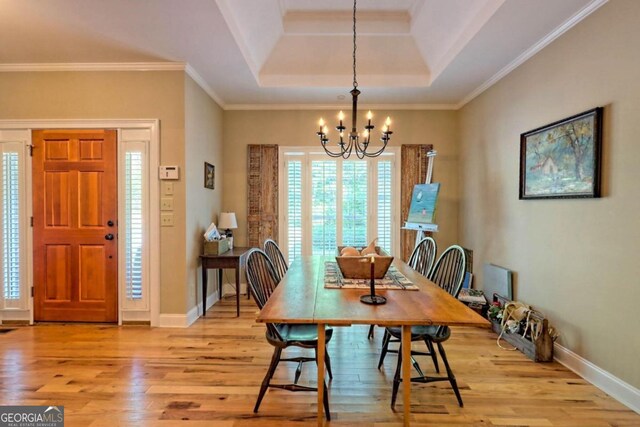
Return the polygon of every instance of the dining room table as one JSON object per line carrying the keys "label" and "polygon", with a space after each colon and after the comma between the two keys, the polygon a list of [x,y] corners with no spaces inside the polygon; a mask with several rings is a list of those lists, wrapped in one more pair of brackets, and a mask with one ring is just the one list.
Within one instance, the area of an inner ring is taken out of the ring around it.
{"label": "dining room table", "polygon": [[272,323],[316,324],[318,333],[317,367],[317,419],[319,427],[324,424],[323,402],[324,394],[325,358],[326,341],[325,330],[327,326],[349,326],[357,324],[401,327],[403,402],[403,420],[405,427],[411,424],[411,327],[417,325],[469,326],[490,328],[490,322],[459,301],[447,292],[397,258],[393,262],[394,267],[416,286],[418,290],[392,289],[378,289],[375,293],[386,298],[386,304],[374,305],[362,303],[359,298],[370,291],[363,289],[348,289],[325,286],[325,262],[335,261],[335,257],[303,256],[294,261],[257,317],[257,322]]}

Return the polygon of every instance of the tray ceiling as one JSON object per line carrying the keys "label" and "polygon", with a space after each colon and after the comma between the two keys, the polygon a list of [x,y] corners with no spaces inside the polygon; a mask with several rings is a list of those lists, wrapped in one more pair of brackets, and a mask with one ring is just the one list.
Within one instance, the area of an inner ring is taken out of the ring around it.
{"label": "tray ceiling", "polygon": [[[101,64],[106,69],[157,68],[172,62],[188,64],[188,71],[226,108],[278,107],[282,108],[331,106],[347,102],[352,80],[352,0],[164,0],[144,1],[112,0],[3,0],[0,12],[0,72],[39,69],[80,69],[88,63]],[[360,0],[358,7],[358,80],[362,91],[361,102],[368,105],[393,104],[407,108],[455,108],[466,102],[607,1],[599,0]]]}

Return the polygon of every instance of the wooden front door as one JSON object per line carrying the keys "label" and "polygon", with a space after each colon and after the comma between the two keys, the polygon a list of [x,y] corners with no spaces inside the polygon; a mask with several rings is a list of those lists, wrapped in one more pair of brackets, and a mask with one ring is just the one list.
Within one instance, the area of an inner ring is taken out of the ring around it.
{"label": "wooden front door", "polygon": [[41,321],[117,322],[117,207],[116,130],[42,130],[33,132],[33,167],[34,307],[34,320]]}

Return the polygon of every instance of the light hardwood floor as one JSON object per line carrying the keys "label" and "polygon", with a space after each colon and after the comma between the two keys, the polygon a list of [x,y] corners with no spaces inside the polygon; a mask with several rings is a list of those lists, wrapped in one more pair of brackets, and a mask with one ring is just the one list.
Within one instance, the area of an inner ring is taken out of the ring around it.
{"label": "light hardwood floor", "polygon": [[[316,413],[316,393],[295,393],[273,389],[268,392],[257,415],[251,412],[273,349],[264,339],[264,326],[253,322],[257,311],[254,304],[243,299],[241,319],[235,318],[235,299],[229,298],[219,303],[188,329],[160,329],[141,326],[45,325],[22,327],[0,336],[0,404],[64,405],[67,426],[141,426],[145,425],[230,426],[273,426],[314,425]],[[497,348],[494,334],[487,330],[455,328],[452,338],[445,345],[466,406],[459,409],[454,395],[446,383],[426,385],[414,384],[412,390],[412,425],[519,426],[640,426],[639,416],[557,363],[535,364],[518,352],[503,351]],[[399,425],[403,406],[397,405],[397,415],[389,407],[391,385],[396,357],[389,354],[382,370],[376,369],[382,331],[378,328],[375,341],[367,341],[367,327],[337,328],[329,347],[334,375],[330,388],[330,402],[333,419],[330,425]],[[293,379],[294,363],[282,363],[276,373],[276,381]],[[300,382],[313,384],[316,376],[315,367],[307,362]],[[432,371],[432,365],[426,359],[420,366]]]}

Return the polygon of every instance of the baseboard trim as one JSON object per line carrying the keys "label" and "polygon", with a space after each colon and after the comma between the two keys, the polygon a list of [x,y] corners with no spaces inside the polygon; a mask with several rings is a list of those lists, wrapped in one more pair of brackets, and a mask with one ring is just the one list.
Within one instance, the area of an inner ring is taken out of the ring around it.
{"label": "baseboard trim", "polygon": [[554,356],[555,360],[594,385],[635,412],[640,414],[640,390],[620,379],[570,350],[556,343],[554,346]]}
{"label": "baseboard trim", "polygon": [[[202,314],[202,305],[201,302],[192,307],[186,314],[160,314],[159,319],[159,327],[170,328],[187,328],[197,320]],[[217,290],[207,297],[206,307],[208,311],[219,299]]]}

